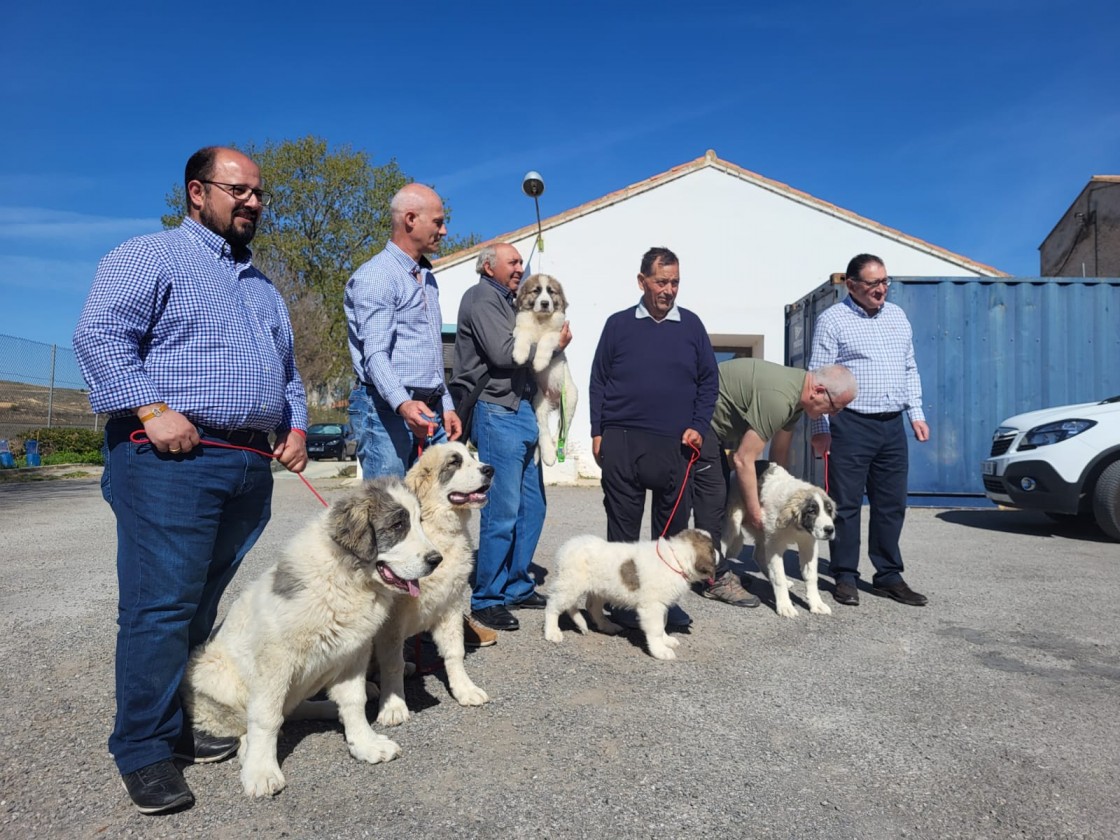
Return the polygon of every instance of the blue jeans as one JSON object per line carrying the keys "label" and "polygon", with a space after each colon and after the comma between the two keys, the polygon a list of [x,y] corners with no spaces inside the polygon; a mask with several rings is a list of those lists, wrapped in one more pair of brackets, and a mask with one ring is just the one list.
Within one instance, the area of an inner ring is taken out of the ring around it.
{"label": "blue jeans", "polygon": [[134,445],[127,438],[137,423],[115,420],[107,423],[102,491],[117,520],[118,630],[116,649],[116,719],[108,745],[122,775],[169,758],[184,723],[178,692],[190,651],[210,637],[222,593],[270,518],[273,481],[268,458],[243,451],[201,446],[182,456],[159,453],[150,444]]}
{"label": "blue jeans", "polygon": [[481,400],[476,403],[472,421],[471,438],[482,461],[493,466],[495,471],[487,505],[481,510],[478,558],[471,577],[473,610],[518,603],[534,593],[534,583],[528,572],[543,528],[546,506],[541,468],[534,458],[538,433],[537,423],[530,401],[522,400],[517,411]]}
{"label": "blue jeans", "polygon": [[378,394],[369,394],[364,386],[359,386],[350,393],[349,419],[358,443],[357,453],[364,478],[391,476],[401,478],[416,459],[418,446],[445,442],[449,439],[442,425],[442,411],[431,411],[436,427],[430,441],[417,441],[404,419]]}

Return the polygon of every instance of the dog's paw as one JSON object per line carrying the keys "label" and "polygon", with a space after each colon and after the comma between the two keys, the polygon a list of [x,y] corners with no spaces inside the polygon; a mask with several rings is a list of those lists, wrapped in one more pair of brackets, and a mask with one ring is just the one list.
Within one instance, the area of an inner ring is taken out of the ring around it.
{"label": "dog's paw", "polygon": [[401,745],[382,735],[378,735],[371,728],[369,737],[346,745],[351,749],[351,755],[363,762],[367,762],[371,764],[379,764],[390,761],[401,756]]}
{"label": "dog's paw", "polygon": [[550,466],[555,465],[557,459],[555,449],[546,447],[541,447],[539,448],[541,459],[545,465]]}
{"label": "dog's paw", "polygon": [[377,717],[377,723],[383,726],[395,726],[400,725],[409,720],[410,715],[405,701],[399,697],[388,697],[385,701]]}
{"label": "dog's paw", "polygon": [[783,604],[776,605],[776,612],[781,616],[787,618],[796,618],[798,614],[797,609],[790,603]]}
{"label": "dog's paw", "polygon": [[680,640],[670,635],[666,635],[663,640],[664,644],[671,648],[675,649],[679,647],[680,643]]}
{"label": "dog's paw", "polygon": [[562,643],[563,639],[562,631],[557,627],[546,626],[544,630],[544,636],[546,640],[557,644]]}
{"label": "dog's paw", "polygon": [[533,361],[533,368],[535,372],[539,373],[545,370],[551,362],[551,354],[549,354],[538,352]]}
{"label": "dog's paw", "polygon": [[354,758],[373,764],[381,763],[393,760],[401,755],[402,749],[396,742],[371,732],[369,737],[363,737],[360,741],[348,742],[348,746],[351,754]]}
{"label": "dog's paw", "polygon": [[672,648],[665,646],[660,646],[652,647],[651,645],[650,654],[655,658],[661,660],[675,660],[678,656]]}
{"label": "dog's paw", "polygon": [[833,613],[830,607],[822,601],[818,600],[818,601],[810,605],[810,613],[817,614],[827,615]]}
{"label": "dog's paw", "polygon": [[263,797],[275,795],[285,787],[286,780],[278,765],[262,767],[243,765],[240,772],[240,777],[245,793],[252,797]]}
{"label": "dog's paw", "polygon": [[453,692],[453,696],[460,705],[465,706],[479,706],[489,702],[489,697],[487,693],[477,686],[472,683],[465,687]]}

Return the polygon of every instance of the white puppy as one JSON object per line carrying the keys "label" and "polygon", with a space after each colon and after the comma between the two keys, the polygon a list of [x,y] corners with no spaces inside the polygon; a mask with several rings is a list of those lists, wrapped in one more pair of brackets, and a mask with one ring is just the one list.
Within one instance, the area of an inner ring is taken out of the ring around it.
{"label": "white puppy", "polygon": [[340,501],[293,539],[282,559],[237,598],[215,636],[191,657],[180,692],[195,726],[215,736],[240,736],[241,781],[248,796],[277,794],[286,784],[277,759],[277,738],[282,722],[307,698],[325,689],[343,723],[348,746],[353,757],[376,764],[399,756],[400,746],[372,730],[366,717],[366,673],[375,632],[389,615],[394,599],[419,595],[417,579],[430,575],[442,558],[422,529],[417,498],[394,478],[367,482],[359,494]]}
{"label": "white puppy", "polygon": [[794,544],[798,547],[801,571],[806,584],[806,595],[811,613],[828,614],[832,611],[821,599],[818,588],[818,540],[832,540],[835,532],[834,524],[835,504],[819,487],[796,478],[779,466],[766,461],[757,461],[755,465],[762,508],[764,531],[757,532],[745,523],[745,509],[736,478],[733,473],[721,541],[724,557],[735,558],[742,548],[744,532],[752,537],[755,547],[754,561],[767,576],[774,590],[776,611],[780,616],[792,618],[798,614],[789,597],[789,586],[784,569],[783,553],[786,547]]}
{"label": "white puppy", "polygon": [[427,447],[405,476],[405,482],[420,501],[422,526],[444,558],[438,569],[423,582],[419,598],[395,600],[391,615],[376,634],[374,649],[380,672],[380,710],[376,721],[382,725],[398,725],[410,719],[403,686],[404,668],[402,646],[406,637],[429,630],[445,665],[450,691],[460,705],[480,705],[489,701],[488,695],[469,678],[464,666],[463,615],[470,610],[469,576],[474,566],[474,552],[470,532],[471,512],[486,505],[494,468],[481,462],[462,442],[450,442]]}
{"label": "white puppy", "polygon": [[[558,450],[558,439],[566,440],[578,399],[578,393],[563,351],[557,352],[561,331],[567,316],[567,301],[560,282],[546,274],[534,274],[522,281],[518,289],[512,358],[522,365],[533,351],[533,368],[537,375],[537,391],[533,403],[539,430],[538,442],[540,454],[545,464],[552,465],[565,454]],[[555,411],[560,414],[557,435],[552,435],[550,417]]]}
{"label": "white puppy", "polygon": [[705,531],[687,530],[670,539],[655,542],[613,543],[589,534],[572,538],[559,548],[555,569],[549,579],[544,625],[545,639],[557,643],[563,641],[557,618],[565,611],[581,633],[587,633],[588,627],[579,609],[579,603],[586,595],[588,611],[598,630],[612,635],[623,629],[607,619],[603,611],[604,601],[635,609],[651,655],[659,659],[675,659],[678,640],[665,633],[667,612],[689,589],[691,583],[711,578],[715,573],[716,554],[710,537]]}

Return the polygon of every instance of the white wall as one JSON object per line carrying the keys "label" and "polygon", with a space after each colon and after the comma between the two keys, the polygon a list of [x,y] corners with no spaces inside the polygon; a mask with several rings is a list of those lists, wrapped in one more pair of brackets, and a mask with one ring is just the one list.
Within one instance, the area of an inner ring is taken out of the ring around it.
{"label": "white wall", "polygon": [[[883,258],[890,273],[902,276],[963,276],[968,273],[957,265],[846,220],[824,213],[709,166],[615,204],[579,217],[544,233],[545,249],[532,257],[532,270],[556,275],[568,292],[573,340],[566,353],[580,394],[580,404],[572,424],[569,446],[583,475],[599,475],[590,453],[590,426],[586,396],[590,366],[603,324],[611,313],[636,304],[640,296],[636,279],[642,254],[651,246],[669,247],[680,257],[681,285],[678,304],[698,314],[710,333],[763,334],[764,359],[780,363],[784,360],[784,308],[845,268],[851,256],[867,251]],[[478,280],[473,259],[437,269],[444,322],[455,323],[461,294]],[[545,475],[555,481],[574,476],[571,462]],[[529,256],[535,236],[513,243],[525,257]]]}

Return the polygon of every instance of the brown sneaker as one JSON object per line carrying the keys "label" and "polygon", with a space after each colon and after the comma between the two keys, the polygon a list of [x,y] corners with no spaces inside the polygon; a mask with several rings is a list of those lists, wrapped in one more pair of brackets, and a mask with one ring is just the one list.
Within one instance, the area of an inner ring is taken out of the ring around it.
{"label": "brown sneaker", "polygon": [[466,648],[481,648],[496,645],[499,635],[498,631],[488,628],[475,621],[469,616],[464,616],[464,643]]}
{"label": "brown sneaker", "polygon": [[715,579],[711,584],[702,584],[701,594],[707,598],[723,602],[734,606],[751,608],[759,606],[760,602],[759,598],[746,590],[743,586],[737,575],[729,571]]}

